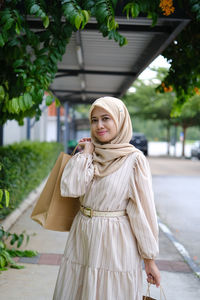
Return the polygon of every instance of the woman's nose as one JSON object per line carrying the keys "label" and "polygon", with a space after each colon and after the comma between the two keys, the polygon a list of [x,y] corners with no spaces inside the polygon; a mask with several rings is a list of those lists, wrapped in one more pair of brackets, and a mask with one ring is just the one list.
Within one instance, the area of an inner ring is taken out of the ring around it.
{"label": "woman's nose", "polygon": [[103,128],[103,123],[100,119],[97,124],[98,129],[101,128]]}

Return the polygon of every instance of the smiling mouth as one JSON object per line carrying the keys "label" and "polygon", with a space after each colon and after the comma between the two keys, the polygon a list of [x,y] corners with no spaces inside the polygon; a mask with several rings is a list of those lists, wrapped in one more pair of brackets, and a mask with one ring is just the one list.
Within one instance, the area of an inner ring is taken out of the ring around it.
{"label": "smiling mouth", "polygon": [[107,133],[107,131],[103,131],[102,132],[98,132],[96,133],[100,136],[102,136]]}

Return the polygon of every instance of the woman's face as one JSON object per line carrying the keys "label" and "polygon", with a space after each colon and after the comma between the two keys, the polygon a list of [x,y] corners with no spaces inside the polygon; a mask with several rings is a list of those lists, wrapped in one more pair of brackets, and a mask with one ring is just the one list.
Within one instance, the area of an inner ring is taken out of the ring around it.
{"label": "woman's face", "polygon": [[115,138],[117,134],[117,130],[116,125],[113,119],[109,113],[105,110],[104,109],[99,107],[95,107],[92,112],[91,117],[91,132],[94,137],[100,142],[103,143],[108,143]]}

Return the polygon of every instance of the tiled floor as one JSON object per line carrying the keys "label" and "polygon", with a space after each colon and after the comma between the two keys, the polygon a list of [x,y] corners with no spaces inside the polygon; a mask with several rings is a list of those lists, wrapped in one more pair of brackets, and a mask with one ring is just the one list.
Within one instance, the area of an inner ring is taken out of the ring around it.
{"label": "tiled floor", "polygon": [[[62,255],[60,254],[53,253],[49,254],[45,253],[41,253],[34,257],[28,258],[30,257],[16,257],[15,260],[16,262],[25,263],[35,264],[46,265],[60,265],[62,257]],[[175,272],[187,273],[192,272],[188,265],[185,262],[181,261],[158,260],[157,260],[156,259],[156,263],[160,270],[162,271]]]}

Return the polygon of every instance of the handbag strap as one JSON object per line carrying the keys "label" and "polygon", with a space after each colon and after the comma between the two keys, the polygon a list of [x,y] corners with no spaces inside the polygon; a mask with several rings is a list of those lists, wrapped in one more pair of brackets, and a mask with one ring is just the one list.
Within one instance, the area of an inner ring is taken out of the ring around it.
{"label": "handbag strap", "polygon": [[162,299],[162,293],[164,297],[164,300],[167,300],[166,295],[165,295],[163,287],[160,285],[160,300]]}
{"label": "handbag strap", "polygon": [[[163,287],[160,285],[160,300],[162,300],[162,294],[164,296],[164,300],[167,300],[166,295],[165,295]],[[146,296],[147,298],[149,296],[150,298],[150,288],[151,284],[149,282],[148,285],[146,295],[144,298],[144,300],[146,300]]]}
{"label": "handbag strap", "polygon": [[146,300],[146,296],[147,298],[149,296],[150,298],[150,285],[152,284],[148,283],[148,285],[145,297],[144,296],[144,300]]}
{"label": "handbag strap", "polygon": [[73,156],[75,154],[76,150],[79,145],[78,143],[71,154]]}

